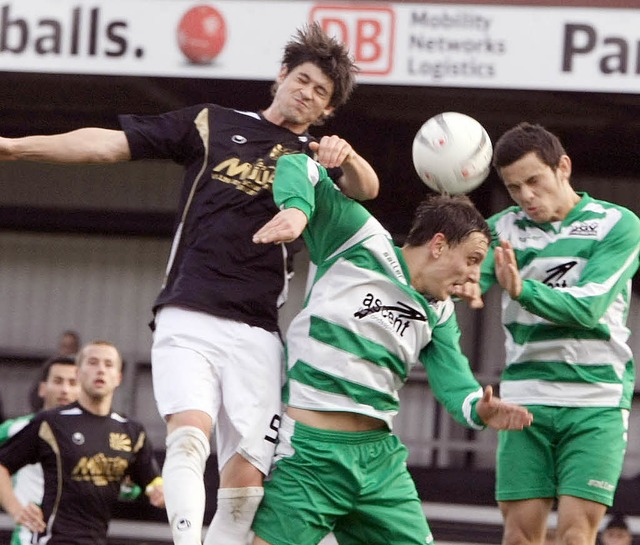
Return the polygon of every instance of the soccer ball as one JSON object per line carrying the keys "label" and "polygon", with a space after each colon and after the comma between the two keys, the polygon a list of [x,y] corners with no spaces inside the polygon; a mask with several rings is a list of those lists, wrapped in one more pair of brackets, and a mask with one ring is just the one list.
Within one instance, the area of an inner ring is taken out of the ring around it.
{"label": "soccer ball", "polygon": [[455,194],[467,193],[476,188],[486,179],[490,171],[493,147],[489,136],[483,126],[474,118],[458,112],[443,112],[429,119],[421,126],[413,140],[412,155],[414,166],[422,181],[430,188],[440,193]]}

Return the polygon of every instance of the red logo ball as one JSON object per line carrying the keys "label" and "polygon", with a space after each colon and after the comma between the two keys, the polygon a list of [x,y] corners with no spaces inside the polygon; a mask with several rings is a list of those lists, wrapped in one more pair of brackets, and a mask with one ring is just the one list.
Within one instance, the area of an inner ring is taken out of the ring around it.
{"label": "red logo ball", "polygon": [[188,10],[180,20],[177,31],[178,45],[185,56],[192,62],[198,64],[206,64],[211,62],[222,50],[226,41],[226,24],[220,12],[211,6],[199,5]]}

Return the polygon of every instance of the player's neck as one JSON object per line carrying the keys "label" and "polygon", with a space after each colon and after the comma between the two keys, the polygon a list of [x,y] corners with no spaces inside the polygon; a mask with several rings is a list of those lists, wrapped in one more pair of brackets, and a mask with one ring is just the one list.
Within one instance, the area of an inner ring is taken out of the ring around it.
{"label": "player's neck", "polygon": [[295,134],[304,134],[309,129],[309,124],[295,123],[289,120],[273,106],[273,104],[261,112],[263,118],[273,124],[287,129]]}
{"label": "player's neck", "polygon": [[112,396],[98,397],[93,397],[81,391],[78,400],[78,402],[84,410],[93,414],[100,416],[108,416],[111,412]]}

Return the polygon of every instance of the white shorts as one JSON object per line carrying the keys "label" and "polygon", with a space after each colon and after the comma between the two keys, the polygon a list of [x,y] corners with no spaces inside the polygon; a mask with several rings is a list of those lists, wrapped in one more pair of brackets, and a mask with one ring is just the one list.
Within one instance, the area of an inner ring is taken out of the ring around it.
{"label": "white shorts", "polygon": [[152,352],[152,372],[154,393],[159,412],[163,417],[188,410],[200,410],[210,415],[215,426],[219,470],[237,452],[266,475],[271,465],[282,407],[281,402],[281,391],[283,380],[283,349],[279,334],[239,322],[222,318],[205,313],[172,306],[160,308],[156,316]]}

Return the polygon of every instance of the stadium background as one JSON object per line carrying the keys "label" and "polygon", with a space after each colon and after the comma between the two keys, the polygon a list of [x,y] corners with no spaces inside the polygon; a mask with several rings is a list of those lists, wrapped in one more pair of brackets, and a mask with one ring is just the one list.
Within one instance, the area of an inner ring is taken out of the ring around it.
{"label": "stadium background", "polygon": [[[127,362],[126,377],[116,399],[116,407],[144,422],[161,458],[165,431],[153,404],[148,356],[151,337],[146,327],[168,254],[181,171],[173,165],[153,163],[100,166],[65,166],[4,163],[0,167],[0,390],[7,418],[28,412],[26,392],[42,359],[48,356],[63,328],[77,329],[85,340],[104,336],[121,345]],[[315,134],[340,134],[374,165],[381,179],[381,196],[367,205],[401,243],[416,202],[429,193],[414,173],[410,157],[412,137],[424,120],[439,112],[450,110],[471,114],[484,125],[493,140],[515,123],[525,120],[541,123],[560,136],[574,162],[574,185],[596,197],[612,200],[640,213],[640,152],[640,94],[402,86],[364,84],[326,126],[315,130]],[[7,136],[59,132],[90,125],[117,128],[117,113],[156,113],[199,102],[213,102],[241,109],[254,109],[268,106],[270,81],[85,75],[5,71],[0,78],[0,134]],[[410,464],[437,538],[459,542],[498,543],[499,523],[492,496],[495,435],[490,431],[477,434],[455,425],[432,399],[424,373],[418,369],[402,393],[403,410],[395,426],[411,451]],[[464,347],[482,383],[496,384],[502,361],[502,334],[499,326],[497,293],[491,293],[481,314],[459,308]],[[118,505],[112,544],[164,543],[164,515],[139,502]],[[640,470],[640,415],[632,413],[629,449],[615,507],[634,516],[640,515],[637,493]],[[494,173],[471,197],[487,215],[510,203]],[[306,263],[304,253],[296,259],[297,275],[290,300],[281,315],[284,328],[300,303]],[[508,2],[512,4],[640,8],[636,1],[577,1],[569,2]],[[640,305],[637,281],[630,320],[634,353],[640,358]],[[209,460],[210,490],[216,489],[215,460]],[[211,517],[216,503],[209,501],[206,517]],[[0,544],[6,536],[6,518],[3,522]]]}

